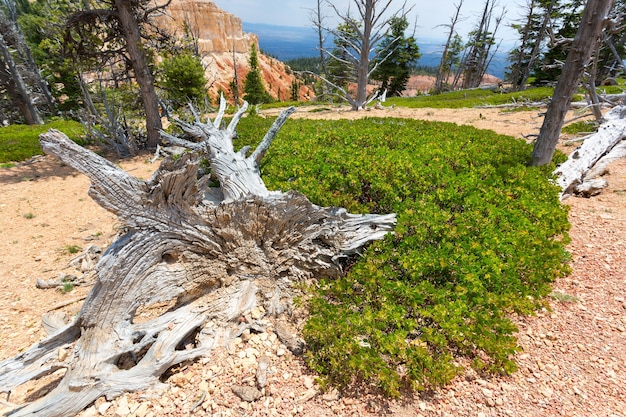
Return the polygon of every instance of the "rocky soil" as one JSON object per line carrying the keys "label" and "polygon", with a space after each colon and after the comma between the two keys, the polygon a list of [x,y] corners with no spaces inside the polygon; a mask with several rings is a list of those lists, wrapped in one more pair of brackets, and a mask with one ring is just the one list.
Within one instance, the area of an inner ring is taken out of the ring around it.
{"label": "rocky soil", "polygon": [[[516,357],[520,369],[511,376],[484,377],[470,371],[441,390],[419,394],[396,401],[387,400],[371,392],[356,391],[340,395],[336,391],[322,392],[300,358],[294,355],[276,334],[274,324],[266,321],[266,332],[245,334],[228,346],[197,362],[180,365],[164,376],[166,389],[128,394],[110,401],[103,397],[80,416],[293,416],[534,416],[626,416],[626,226],[626,160],[613,163],[608,176],[609,188],[593,199],[570,198],[563,202],[570,207],[572,274],[556,282],[548,310],[540,311],[534,316],[516,318],[522,350]],[[77,313],[89,287],[77,287],[66,293],[53,289],[37,289],[36,279],[53,280],[64,274],[89,277],[88,268],[69,262],[93,244],[105,248],[115,236],[118,227],[115,216],[101,208],[87,196],[88,180],[54,158],[40,157],[12,168],[0,170],[0,360],[12,356],[46,336],[41,324],[41,315],[50,311],[63,311],[70,317]],[[333,118],[371,116],[410,117],[468,124],[521,138],[537,133],[542,119],[536,112],[504,113],[496,109],[433,110],[385,109],[357,114],[338,108],[318,113],[299,111],[292,117]],[[50,376],[43,384],[24,386],[7,398],[0,398],[0,412],[10,409],[12,403],[36,398],[48,391],[55,378]],[[149,162],[151,155],[117,162],[136,177],[147,178],[156,167]],[[251,389],[264,380],[263,390]],[[263,311],[252,311],[253,315],[262,315]]]}

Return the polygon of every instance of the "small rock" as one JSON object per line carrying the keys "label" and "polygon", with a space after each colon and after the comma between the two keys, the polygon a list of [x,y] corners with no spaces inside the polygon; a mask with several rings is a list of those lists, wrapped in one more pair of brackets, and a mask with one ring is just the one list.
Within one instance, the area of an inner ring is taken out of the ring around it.
{"label": "small rock", "polygon": [[494,397],[493,396],[493,391],[487,388],[483,388],[482,391],[483,395],[488,398]]}
{"label": "small rock", "polygon": [[127,398],[124,396],[118,401],[118,406],[115,413],[118,416],[123,417],[127,416],[131,412],[129,407]]}
{"label": "small rock", "polygon": [[262,389],[266,386],[267,382],[267,370],[270,364],[270,360],[267,356],[263,355],[259,359],[257,367],[256,378],[258,387]]}
{"label": "small rock", "polygon": [[304,386],[308,389],[310,389],[314,386],[315,382],[314,378],[313,378],[310,376],[304,376],[303,381]]}
{"label": "small rock", "polygon": [[234,394],[238,396],[242,400],[248,402],[253,402],[261,398],[262,394],[257,388],[249,386],[236,385],[232,385],[231,388]]}
{"label": "small rock", "polygon": [[326,401],[334,401],[338,399],[339,398],[339,394],[337,390],[336,389],[332,389],[322,396],[322,399]]}
{"label": "small rock", "polygon": [[242,332],[241,336],[241,340],[244,342],[248,342],[250,340],[251,336],[251,334],[250,329],[246,329]]}
{"label": "small rock", "polygon": [[538,390],[541,394],[547,398],[550,398],[553,394],[553,390],[549,387],[545,386],[541,386]]}
{"label": "small rock", "polygon": [[317,391],[315,388],[311,388],[306,391],[299,397],[297,401],[300,403],[304,403],[308,401],[317,395]]}
{"label": "small rock", "polygon": [[257,349],[253,348],[249,348],[245,349],[246,356],[247,358],[256,359],[257,355],[258,357],[260,353]]}
{"label": "small rock", "polygon": [[286,352],[285,349],[281,348],[278,348],[276,352],[276,356],[284,356]]}
{"label": "small rock", "polygon": [[134,414],[138,417],[144,417],[147,415],[149,408],[148,403],[146,402],[144,402],[139,405],[139,406],[134,412]]}
{"label": "small rock", "polygon": [[61,362],[65,361],[68,355],[67,349],[61,348],[60,347],[57,351],[58,360]]}
{"label": "small rock", "polygon": [[[95,417],[99,415],[99,414],[95,406],[93,406],[88,408],[83,412],[82,416],[85,417]],[[1,408],[0,411],[1,412],[2,412]]]}
{"label": "small rock", "polygon": [[298,355],[302,355],[305,345],[304,341],[296,336],[288,329],[286,325],[280,322],[276,322],[274,330],[276,334],[280,340],[293,354]]}
{"label": "small rock", "polygon": [[262,318],[264,314],[264,309],[260,306],[256,306],[258,307],[253,308],[250,313],[252,319],[257,320],[258,320]]}
{"label": "small rock", "polygon": [[487,386],[487,381],[481,379],[477,379],[476,382],[479,385],[484,387]]}
{"label": "small rock", "polygon": [[105,415],[108,409],[110,408],[111,404],[110,402],[102,402],[97,408],[100,415]]}

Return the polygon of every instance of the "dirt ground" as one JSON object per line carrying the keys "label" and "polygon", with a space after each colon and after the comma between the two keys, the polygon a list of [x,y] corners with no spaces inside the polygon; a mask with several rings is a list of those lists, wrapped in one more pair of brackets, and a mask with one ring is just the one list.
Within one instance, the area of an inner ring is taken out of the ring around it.
{"label": "dirt ground", "polygon": [[[177,367],[166,380],[169,389],[128,394],[111,401],[101,398],[81,416],[185,416],[189,415],[246,416],[370,416],[385,415],[408,416],[626,416],[626,214],[626,159],[612,164],[606,178],[610,186],[599,196],[590,199],[570,198],[563,202],[570,206],[572,274],[555,283],[551,309],[539,312],[536,316],[518,318],[519,342],[523,349],[517,356],[519,370],[511,376],[482,377],[470,371],[441,390],[395,401],[388,401],[370,393],[356,392],[341,396],[336,391],[322,392],[300,359],[291,355],[271,331],[235,342],[198,362]],[[66,294],[54,289],[37,289],[36,279],[56,279],[60,273],[82,275],[81,271],[68,263],[92,244],[105,249],[112,241],[119,225],[115,216],[94,203],[87,194],[89,183],[87,178],[47,155],[0,171],[0,360],[13,356],[46,336],[40,322],[42,314],[57,309],[74,316],[89,288],[79,286]],[[345,107],[314,113],[299,109],[292,117],[324,118],[328,119],[365,116],[406,117],[466,124],[521,138],[538,133],[542,118],[536,111],[508,113],[497,109],[461,109],[449,110],[389,108],[358,113],[348,112]],[[242,402],[230,389],[231,384],[252,384],[257,358],[265,354],[271,361],[265,396],[253,403]],[[147,178],[157,166],[150,163],[151,154],[116,162],[138,178]],[[26,386],[11,394],[9,401],[17,403],[45,394],[47,388]],[[10,409],[11,405],[3,395],[0,399],[0,412]],[[276,111],[263,111],[268,117]],[[575,148],[563,147],[566,152]]]}

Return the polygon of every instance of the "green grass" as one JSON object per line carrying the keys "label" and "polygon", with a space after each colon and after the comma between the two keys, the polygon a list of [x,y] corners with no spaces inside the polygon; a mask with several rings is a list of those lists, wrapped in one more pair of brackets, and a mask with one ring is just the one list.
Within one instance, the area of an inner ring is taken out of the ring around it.
{"label": "green grass", "polygon": [[561,129],[563,133],[573,134],[586,133],[591,133],[597,131],[598,127],[598,123],[595,121],[580,121],[571,123]]}
{"label": "green grass", "polygon": [[76,245],[67,245],[64,247],[64,251],[70,254],[74,254],[79,253],[82,249],[80,246]]}
{"label": "green grass", "polygon": [[320,104],[319,102],[301,101],[278,101],[270,103],[265,103],[260,106],[261,110],[265,109],[269,109],[287,107],[291,106],[295,107],[299,107],[312,106]]}
{"label": "green grass", "polygon": [[394,97],[387,100],[385,104],[388,105],[394,104],[401,107],[418,108],[462,108],[493,105],[497,105],[517,103],[519,104],[537,102],[544,102],[550,99],[552,95],[553,89],[548,87],[542,87],[538,88],[531,88],[521,92],[511,93],[501,93],[490,90],[475,89],[473,90],[462,90],[444,93],[436,95],[427,95],[408,98],[400,98]]}
{"label": "green grass", "polygon": [[43,125],[30,126],[26,125],[12,125],[5,127],[0,127],[0,163],[4,164],[3,168],[11,167],[7,163],[22,161],[32,157],[43,153],[39,143],[39,135],[53,128],[61,131],[66,134],[69,138],[80,144],[84,144],[84,130],[82,125],[78,122],[66,120],[55,120]]}
{"label": "green grass", "polygon": [[[555,165],[534,169],[527,166],[532,146],[514,138],[451,123],[432,123],[418,120],[368,118],[336,121],[288,120],[261,165],[264,180],[270,189],[297,189],[321,206],[342,206],[355,213],[397,213],[398,223],[394,234],[369,246],[362,255],[348,263],[346,276],[333,280],[321,280],[311,291],[309,319],[304,328],[309,366],[321,375],[323,381],[343,387],[360,380],[380,387],[390,395],[398,395],[404,388],[425,389],[446,384],[461,371],[455,364],[460,357],[483,373],[509,373],[514,371],[513,355],[518,349],[511,313],[530,314],[545,303],[553,280],[568,273],[568,231],[567,208],[558,203],[558,188],[549,181]],[[273,120],[249,116],[238,125],[239,147],[247,144],[245,138],[262,138]]]}

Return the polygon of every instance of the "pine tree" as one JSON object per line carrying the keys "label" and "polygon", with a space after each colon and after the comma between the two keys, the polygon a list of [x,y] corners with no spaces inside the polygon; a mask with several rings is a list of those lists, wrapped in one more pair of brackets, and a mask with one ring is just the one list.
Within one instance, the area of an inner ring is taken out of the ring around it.
{"label": "pine tree", "polygon": [[250,50],[249,67],[249,71],[244,81],[244,100],[253,105],[272,101],[272,98],[266,90],[262,79],[258,61],[258,56],[256,47],[253,43]]}
{"label": "pine tree", "polygon": [[394,17],[389,20],[390,31],[380,43],[377,52],[382,62],[375,62],[376,68],[372,73],[371,79],[381,81],[381,92],[387,90],[388,96],[400,96],[405,88],[410,76],[411,65],[417,61],[420,57],[419,48],[413,36],[405,37],[405,31],[408,26],[408,21],[405,15],[401,17]]}

